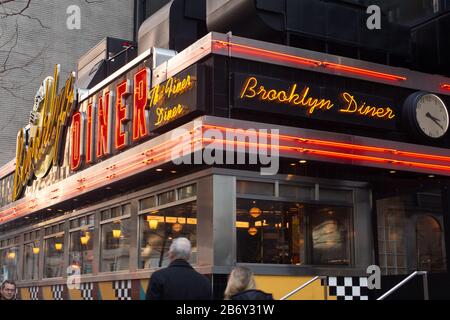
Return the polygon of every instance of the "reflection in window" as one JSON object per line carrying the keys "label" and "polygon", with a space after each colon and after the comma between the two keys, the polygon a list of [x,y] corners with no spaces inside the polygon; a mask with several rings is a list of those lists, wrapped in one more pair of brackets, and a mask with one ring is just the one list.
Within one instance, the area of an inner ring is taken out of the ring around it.
{"label": "reflection in window", "polygon": [[44,278],[48,278],[61,277],[63,276],[63,268],[64,246],[64,236],[59,236],[53,237],[45,240],[44,270]]}
{"label": "reflection in window", "polygon": [[342,264],[350,265],[349,223],[351,216],[351,209],[347,208],[313,205],[297,203],[242,199],[237,199],[237,206],[236,228],[237,236],[237,262],[287,264],[318,264],[329,265]]}
{"label": "reflection in window", "polygon": [[186,237],[191,241],[192,249],[190,260],[191,265],[196,263],[196,228],[197,224],[196,213],[196,202],[190,202],[184,204],[159,210],[152,211],[148,214],[144,214],[140,216],[140,240],[139,263],[139,268],[148,268],[163,267],[168,265],[168,252],[172,239],[179,237]]}
{"label": "reflection in window", "polygon": [[130,234],[130,219],[124,219],[101,225],[101,272],[111,272],[129,269]]}
{"label": "reflection in window", "polygon": [[184,199],[195,196],[196,194],[196,184],[192,184],[178,189],[178,198],[179,200]]}
{"label": "reflection in window", "polygon": [[443,239],[444,231],[439,221],[442,217],[442,199],[439,190],[428,192],[411,192],[401,195],[396,195],[378,199],[376,203],[377,213],[378,251],[379,264],[383,274],[390,275],[406,274],[416,270],[422,270],[434,272],[446,271],[445,252]]}
{"label": "reflection in window", "polygon": [[443,231],[439,222],[434,217],[427,215],[423,215],[417,218],[416,229],[417,255],[418,263],[418,269],[424,271],[446,271],[445,262],[443,251]]}
{"label": "reflection in window", "polygon": [[23,280],[38,280],[39,265],[39,261],[40,251],[39,242],[25,244],[24,249],[24,261]]}
{"label": "reflection in window", "polygon": [[0,253],[0,264],[1,268],[0,275],[0,281],[8,280],[12,280],[14,281],[18,279],[18,273],[17,275],[18,267],[19,251],[18,247],[10,247],[12,248],[3,249]]}
{"label": "reflection in window", "polygon": [[70,251],[69,262],[71,266],[77,266],[80,270],[81,274],[89,274],[93,272],[92,270],[94,257],[93,244],[95,236],[95,229],[91,227],[86,229],[73,232],[70,233]]}
{"label": "reflection in window", "polygon": [[350,209],[346,208],[328,207],[309,207],[311,219],[311,228],[312,248],[311,252],[312,256],[312,264],[323,265],[348,265],[350,256],[348,235],[349,233],[349,223]]}

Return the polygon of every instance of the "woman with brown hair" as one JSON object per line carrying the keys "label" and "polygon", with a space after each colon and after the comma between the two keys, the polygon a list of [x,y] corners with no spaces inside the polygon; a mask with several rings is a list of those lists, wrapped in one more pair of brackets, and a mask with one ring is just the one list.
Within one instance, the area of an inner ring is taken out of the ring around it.
{"label": "woman with brown hair", "polygon": [[224,300],[273,300],[272,295],[256,289],[255,280],[254,282],[253,274],[251,270],[245,267],[235,267],[232,271],[229,277],[226,289],[224,295]]}

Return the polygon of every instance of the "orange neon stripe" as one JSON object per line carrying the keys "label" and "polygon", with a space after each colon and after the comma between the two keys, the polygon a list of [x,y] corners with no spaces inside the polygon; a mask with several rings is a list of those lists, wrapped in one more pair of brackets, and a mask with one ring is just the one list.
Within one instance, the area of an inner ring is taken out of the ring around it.
{"label": "orange neon stripe", "polygon": [[[192,135],[197,130],[204,130],[208,128],[213,128],[221,130],[231,130],[235,131],[244,130],[210,125],[203,125],[187,132],[179,136],[179,139],[168,142],[162,143],[143,152],[139,156],[133,155],[105,169],[112,171],[106,176],[100,176],[95,172],[84,178],[73,182],[74,186],[70,192],[66,192],[62,195],[52,195],[60,190],[56,188],[47,193],[47,197],[42,198],[38,195],[37,197],[25,201],[0,213],[0,223],[39,207],[39,202],[45,203],[50,196],[52,200],[62,196],[66,197],[73,194],[79,194],[80,189],[91,188],[96,185],[133,171],[140,167],[144,167],[150,163],[157,164],[166,158],[167,153],[172,152],[172,144],[179,144],[178,140],[183,138],[186,135]],[[274,148],[299,153],[309,153],[322,156],[347,159],[380,163],[387,163],[400,166],[405,166],[449,172],[450,166],[423,163],[411,161],[396,160],[388,158],[360,155],[331,151],[320,150],[295,146],[287,146],[281,145]],[[313,139],[305,139],[293,136],[269,134],[263,133],[249,132],[252,134],[275,136],[282,140],[321,145],[346,149],[370,151],[392,154],[402,155],[419,158],[446,161],[450,162],[450,157],[421,154],[412,152],[408,152],[392,149],[328,141]],[[184,141],[181,146],[183,147],[189,144],[195,144],[198,140],[202,141],[202,148],[204,147],[203,142],[208,141],[229,144],[243,144],[246,146],[256,146],[260,147],[273,148],[274,146],[266,144],[203,138],[203,134],[201,134],[201,138],[197,139]],[[94,180],[90,180],[94,177],[98,178]],[[77,186],[76,183],[82,184]]]}
{"label": "orange neon stripe", "polygon": [[[375,162],[395,164],[404,164],[408,166],[425,168],[437,170],[450,172],[450,166],[446,166],[413,162],[393,159],[351,154],[328,151],[318,150],[306,148],[302,148],[290,146],[275,146],[276,149],[286,149],[303,153],[310,153],[355,160],[361,160]],[[261,147],[269,149],[274,147],[268,144],[254,143],[245,142],[239,141],[231,141],[225,140],[204,138],[205,141],[220,142],[226,144],[243,144],[246,146],[254,145],[259,148]]]}
{"label": "orange neon stripe", "polygon": [[263,57],[289,62],[298,63],[316,66],[320,66],[321,62],[317,60],[305,58],[293,55],[278,52],[259,48],[249,46],[245,45],[228,42],[216,40],[214,40],[215,43],[224,46],[230,46],[232,50],[236,50],[251,55],[257,55]]}
{"label": "orange neon stripe", "polygon": [[221,49],[224,47],[229,47],[235,51],[239,51],[242,53],[255,56],[259,56],[275,60],[313,66],[317,67],[322,66],[329,68],[356,74],[380,79],[398,81],[404,81],[408,79],[406,77],[367,69],[354,67],[345,65],[311,59],[283,53],[275,51],[239,44],[228,42],[227,41],[213,40],[213,48],[217,49]]}
{"label": "orange neon stripe", "polygon": [[[277,137],[281,140],[299,141],[303,143],[307,143],[326,146],[341,148],[352,150],[359,150],[377,152],[388,153],[405,156],[424,159],[450,162],[450,157],[445,156],[425,154],[413,152],[403,151],[394,149],[378,147],[362,145],[345,143],[322,140],[298,137],[294,136],[284,135],[276,135],[268,133],[258,133],[250,131],[245,133],[247,134],[268,136],[272,137],[273,136]],[[246,129],[237,129],[220,126],[210,125],[204,125],[205,128],[213,128],[221,130],[231,130],[235,131],[244,130]]]}
{"label": "orange neon stripe", "polygon": [[[129,165],[122,168],[107,175],[108,176],[103,176],[97,179],[84,184],[76,188],[76,191],[73,193],[78,193],[80,188],[84,189],[86,188],[90,188],[105,181],[111,180],[111,176],[116,177],[120,175],[134,171],[140,167],[144,167],[151,163],[156,164],[165,159],[167,154],[172,153],[172,147],[166,146],[162,152],[146,156],[148,157],[144,159],[134,157],[133,161],[128,162]],[[181,149],[188,144],[196,143],[196,140],[193,141],[189,141],[181,145]],[[152,148],[151,150],[152,152],[157,148]],[[147,151],[141,154],[143,155],[149,152]]]}
{"label": "orange neon stripe", "polygon": [[407,78],[402,76],[399,76],[391,74],[379,72],[371,70],[360,68],[344,65],[327,62],[322,62],[322,65],[327,68],[343,71],[351,73],[359,74],[376,78],[384,79],[388,80],[403,81],[407,80]]}
{"label": "orange neon stripe", "polygon": [[[0,213],[0,216],[4,216],[11,212],[16,212],[11,216],[15,216],[26,212],[23,210],[29,209],[28,204],[37,200],[36,198],[24,202],[20,204],[13,208],[10,208]],[[143,152],[141,155],[144,156],[149,152],[153,153],[156,150],[163,148],[164,152],[156,154],[152,157],[167,153],[172,150],[172,144],[178,144],[177,140],[175,140],[171,143],[162,143]],[[66,197],[73,194],[79,194],[80,188],[83,189],[89,186],[81,186],[75,187],[75,191],[65,193],[61,195]],[[98,184],[102,182],[110,179],[103,177],[90,182],[89,187]],[[182,138],[186,135],[190,135],[195,134],[194,131],[199,129],[199,126],[179,136],[178,139]],[[137,158],[133,156],[120,161],[119,163],[130,163]],[[91,178],[89,176],[82,179],[77,181],[77,182],[81,183]],[[136,165],[142,164],[142,166],[146,166],[147,164],[142,162],[146,160],[139,160]],[[24,206],[24,209],[17,210],[18,206]],[[92,173],[93,176],[98,176],[98,173]],[[36,208],[39,205],[35,204],[32,209]],[[5,218],[0,218],[0,222],[3,222]],[[50,199],[55,199],[61,196],[57,196]],[[113,166],[118,167],[118,162]],[[188,143],[192,143],[189,140]],[[134,165],[130,166],[133,167]]]}

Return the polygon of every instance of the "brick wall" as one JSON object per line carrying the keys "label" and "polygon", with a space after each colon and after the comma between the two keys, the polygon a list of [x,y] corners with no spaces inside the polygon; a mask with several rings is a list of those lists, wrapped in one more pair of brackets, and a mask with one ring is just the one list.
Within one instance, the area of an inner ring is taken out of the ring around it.
{"label": "brick wall", "polygon": [[[64,81],[70,71],[75,71],[77,59],[106,36],[128,39],[132,40],[133,34],[133,20],[134,0],[89,0],[64,0],[31,0],[29,8],[24,12],[25,16],[17,16],[0,19],[0,167],[15,157],[16,137],[18,130],[27,124],[36,91],[46,76],[53,74],[54,65],[60,63],[62,74],[61,80]],[[69,5],[77,5],[81,10],[81,29],[68,30],[66,22],[69,16],[66,12]],[[0,16],[6,11],[24,7],[28,1],[22,0],[10,2],[0,6]],[[5,72],[3,66],[14,69]],[[3,65],[10,50],[8,62]]]}

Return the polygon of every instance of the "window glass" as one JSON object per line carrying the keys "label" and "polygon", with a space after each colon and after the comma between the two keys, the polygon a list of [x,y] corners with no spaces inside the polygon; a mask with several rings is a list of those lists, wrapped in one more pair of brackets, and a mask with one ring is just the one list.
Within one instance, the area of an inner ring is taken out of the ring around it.
{"label": "window glass", "polygon": [[312,242],[311,254],[312,256],[311,263],[315,265],[350,265],[350,245],[349,240],[351,208],[335,207],[313,206],[306,206],[310,216],[311,244]]}
{"label": "window glass", "polygon": [[72,219],[74,220],[70,220],[70,228],[75,228],[79,227],[79,220],[77,219]]}
{"label": "window glass", "polygon": [[304,208],[301,204],[294,203],[241,199],[237,199],[237,206],[236,228],[237,236],[237,262],[281,264],[306,264],[304,250]]}
{"label": "window glass", "polygon": [[417,217],[416,228],[417,252],[418,270],[429,271],[446,271],[443,250],[443,230],[439,221],[431,215],[421,215]]}
{"label": "window glass", "polygon": [[314,197],[314,188],[309,186],[300,186],[286,185],[280,184],[279,189],[279,196],[282,197],[293,198],[301,200],[312,200]]}
{"label": "window glass", "polygon": [[81,274],[88,274],[92,273],[94,257],[93,244],[96,233],[94,228],[92,227],[70,233],[70,251],[69,262],[71,266],[75,266],[79,268]]}
{"label": "window glass", "polygon": [[119,206],[111,208],[111,218],[113,218],[120,217],[122,213],[121,212],[121,208],[122,207]]}
{"label": "window glass", "polygon": [[130,215],[131,213],[131,205],[129,204],[124,204],[126,205],[122,205],[122,213],[120,214],[125,215]]}
{"label": "window glass", "polygon": [[425,191],[412,191],[407,194],[397,194],[384,197],[376,195],[377,221],[378,245],[378,259],[383,274],[390,275],[407,274],[415,270],[422,270],[432,272],[443,272],[447,270],[444,240],[442,197],[440,190],[427,190]]}
{"label": "window glass", "polygon": [[193,185],[186,186],[178,189],[178,196],[179,200],[195,196],[196,194],[196,186],[195,184],[191,184]]}
{"label": "window glass", "polygon": [[167,208],[148,214],[144,214],[140,216],[140,240],[139,263],[139,268],[148,268],[163,267],[168,265],[168,258],[167,254],[172,240],[178,237],[187,237],[191,242],[192,248],[190,260],[190,264],[196,264],[197,256],[196,228],[197,224],[196,211],[196,202],[189,202],[189,203]]}
{"label": "window glass", "polygon": [[0,251],[0,277],[1,281],[8,280],[16,281],[18,278],[18,271],[19,247],[10,247],[12,248],[7,248]]}
{"label": "window glass", "polygon": [[124,219],[101,225],[101,263],[100,270],[103,272],[111,272],[129,269],[130,234],[130,219]]}
{"label": "window glass", "polygon": [[109,209],[101,211],[101,220],[107,220],[111,218],[111,211]]}
{"label": "window glass", "polygon": [[323,265],[350,264],[350,249],[349,236],[350,230],[351,208],[341,207],[335,207],[289,202],[254,200],[248,199],[237,199],[236,231],[237,235],[237,262],[280,264],[293,264],[300,265],[304,264]]}
{"label": "window glass", "polygon": [[332,202],[333,201],[346,202],[350,203],[354,201],[352,198],[353,194],[351,190],[341,190],[337,189],[325,188],[320,187],[319,192],[319,199],[322,201],[328,201]]}
{"label": "window glass", "polygon": [[237,181],[237,193],[244,194],[262,195],[269,196],[274,196],[274,193],[275,187],[274,183],[253,182],[251,181]]}
{"label": "window glass", "polygon": [[152,197],[145,198],[139,201],[140,205],[140,210],[143,210],[151,208],[156,206],[156,197],[152,196]]}
{"label": "window glass", "polygon": [[24,261],[23,280],[38,280],[39,265],[39,261],[40,251],[39,242],[35,242],[33,243],[29,243],[24,245]]}
{"label": "window glass", "polygon": [[61,277],[63,276],[63,268],[64,246],[64,236],[58,236],[56,237],[49,238],[45,240],[44,268],[44,278],[48,278]]}
{"label": "window glass", "polygon": [[174,190],[170,190],[172,191],[165,192],[158,195],[158,204],[161,205],[166,204],[172,202],[176,200],[175,196],[175,192]]}

